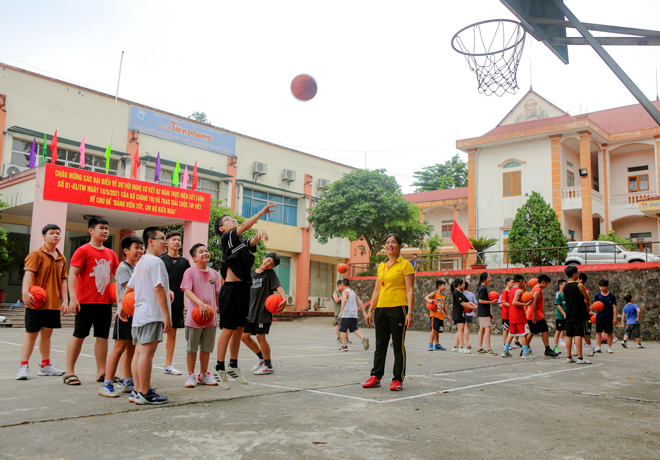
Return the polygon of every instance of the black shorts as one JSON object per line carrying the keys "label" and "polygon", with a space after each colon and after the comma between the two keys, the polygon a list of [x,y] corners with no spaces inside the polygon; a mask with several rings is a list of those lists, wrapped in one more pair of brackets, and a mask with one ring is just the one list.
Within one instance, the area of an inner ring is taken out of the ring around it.
{"label": "black shorts", "polygon": [[613,328],[612,319],[598,318],[597,316],[596,321],[596,332],[599,333],[613,333]]}
{"label": "black shorts", "polygon": [[29,308],[25,308],[25,320],[26,332],[31,333],[39,332],[43,328],[61,328],[61,310],[49,310],[47,309],[41,310]]}
{"label": "black shorts", "polygon": [[564,319],[556,319],[556,324],[555,322],[556,330],[559,331],[565,331],[566,329],[566,320]]}
{"label": "black shorts", "polygon": [[222,329],[236,330],[240,327],[245,328],[248,322],[247,318],[249,310],[250,292],[250,285],[242,281],[237,282],[225,282],[221,288],[218,299],[219,315],[219,327]]}
{"label": "black shorts", "polygon": [[444,331],[444,321],[436,317],[431,317],[430,320],[430,324],[431,330],[432,330],[439,333],[443,333]]}
{"label": "black shorts", "polygon": [[504,319],[503,317],[502,322],[502,326],[503,330],[510,330],[510,326],[509,319]]}
{"label": "black shorts", "polygon": [[358,330],[358,322],[357,318],[341,318],[340,321],[340,327],[339,331],[343,333],[344,332],[348,331],[352,333]]}
{"label": "black shorts", "polygon": [[587,336],[586,327],[585,322],[581,321],[577,322],[567,321],[566,324],[566,337],[583,337]]}
{"label": "black shorts", "polygon": [[630,338],[635,339],[640,338],[640,325],[638,324],[630,324],[626,326],[625,331],[625,335],[629,337]]}
{"label": "black shorts", "polygon": [[537,321],[535,325],[532,320],[527,320],[530,331],[530,333],[535,334],[540,334],[549,331],[547,323],[545,319],[537,319]]}
{"label": "black shorts", "polygon": [[184,312],[184,306],[179,307],[171,306],[171,312],[172,328],[174,329],[185,328],[185,320],[186,316]]}
{"label": "black shorts", "polygon": [[252,335],[267,335],[269,332],[272,323],[266,323],[248,322],[246,327],[244,329],[243,333],[249,333]]}
{"label": "black shorts", "polygon": [[129,317],[127,322],[122,321],[117,315],[115,318],[115,322],[113,332],[113,340],[128,340],[132,342],[133,338],[131,328],[132,330],[132,324],[133,316]]}
{"label": "black shorts", "polygon": [[81,304],[79,312],[75,316],[73,336],[82,339],[88,336],[93,325],[94,327],[94,337],[108,339],[112,322],[112,304]]}
{"label": "black shorts", "polygon": [[465,322],[469,324],[472,324],[473,322],[474,316],[471,316],[465,315]]}
{"label": "black shorts", "polygon": [[587,320],[589,321],[585,321],[585,327],[584,325],[585,331],[585,337],[590,337],[591,335],[592,329],[592,325],[591,321]]}

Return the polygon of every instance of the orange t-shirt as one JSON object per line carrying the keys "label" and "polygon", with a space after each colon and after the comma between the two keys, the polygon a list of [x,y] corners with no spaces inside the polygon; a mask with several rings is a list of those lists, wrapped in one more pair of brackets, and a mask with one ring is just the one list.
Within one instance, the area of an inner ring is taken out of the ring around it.
{"label": "orange t-shirt", "polygon": [[34,276],[32,280],[32,286],[41,286],[46,292],[46,300],[43,309],[54,310],[59,310],[63,296],[62,289],[62,283],[67,277],[67,261],[57,248],[56,250],[57,256],[55,259],[49,252],[45,245],[29,254],[25,260],[24,270],[34,272]]}
{"label": "orange t-shirt", "polygon": [[444,309],[445,305],[445,297],[441,294],[435,292],[435,297],[437,304],[437,310],[435,311],[430,311],[430,317],[435,317],[439,319],[440,320],[444,320],[444,311],[441,309]]}
{"label": "orange t-shirt", "polygon": [[[539,286],[535,286],[532,290],[532,294],[537,291],[541,293],[541,297],[536,303],[536,311],[537,319],[544,319],[544,310],[543,291]],[[527,320],[533,320],[533,311],[534,303],[527,308],[526,315]]]}

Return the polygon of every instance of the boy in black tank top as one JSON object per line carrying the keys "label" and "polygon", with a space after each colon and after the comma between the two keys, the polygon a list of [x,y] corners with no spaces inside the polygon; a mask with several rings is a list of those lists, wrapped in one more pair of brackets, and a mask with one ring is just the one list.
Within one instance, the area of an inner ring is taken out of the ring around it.
{"label": "boy in black tank top", "polygon": [[570,281],[564,285],[564,296],[566,300],[566,335],[567,363],[576,363],[572,356],[572,348],[573,338],[575,338],[575,344],[578,357],[577,364],[591,364],[591,362],[583,358],[582,339],[586,334],[585,325],[585,321],[588,320],[588,311],[585,306],[585,300],[589,303],[589,297],[582,285],[578,284],[578,270],[576,266],[573,265],[566,267],[565,272]]}

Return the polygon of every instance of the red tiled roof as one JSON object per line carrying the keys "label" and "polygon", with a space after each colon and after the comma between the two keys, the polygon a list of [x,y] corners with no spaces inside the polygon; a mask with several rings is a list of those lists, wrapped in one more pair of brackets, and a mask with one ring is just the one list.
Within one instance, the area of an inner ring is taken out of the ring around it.
{"label": "red tiled roof", "polygon": [[409,201],[415,203],[434,201],[456,199],[464,198],[467,199],[468,195],[468,187],[458,188],[450,189],[429,191],[409,194],[405,194],[404,198]]}

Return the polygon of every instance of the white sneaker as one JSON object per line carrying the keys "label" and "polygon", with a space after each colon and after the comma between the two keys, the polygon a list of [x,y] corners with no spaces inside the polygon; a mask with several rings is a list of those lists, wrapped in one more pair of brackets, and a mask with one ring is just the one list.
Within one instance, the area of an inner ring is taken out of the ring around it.
{"label": "white sneaker", "polygon": [[180,375],[182,374],[181,371],[180,371],[176,369],[172,366],[170,365],[171,366],[166,366],[164,369],[164,374],[173,375]]}
{"label": "white sneaker", "polygon": [[206,373],[202,374],[200,373],[197,379],[197,384],[202,385],[214,386],[218,386],[218,383],[210,372],[207,371]]}
{"label": "white sneaker", "polygon": [[469,354],[471,354],[471,350],[465,347],[462,349],[462,353]]}
{"label": "white sneaker", "polygon": [[16,379],[17,380],[28,380],[29,378],[29,365],[25,364],[27,365],[21,365],[18,372]]}
{"label": "white sneaker", "polygon": [[119,393],[115,390],[114,385],[111,383],[107,385],[102,385],[98,393],[101,396],[113,398],[119,397]]}
{"label": "white sneaker", "polygon": [[38,376],[61,376],[65,374],[65,371],[60,370],[56,368],[52,362],[47,365],[48,366],[43,367],[39,366]]}
{"label": "white sneaker", "polygon": [[365,351],[369,349],[369,338],[365,337],[363,341],[362,340],[363,347]]}
{"label": "white sneaker", "polygon": [[224,389],[225,390],[230,390],[231,386],[229,382],[228,381],[228,376],[226,371],[219,370],[221,371],[215,371],[215,377],[220,388]]}
{"label": "white sneaker", "polygon": [[611,348],[609,346],[607,349],[607,353],[612,354],[613,352]]}
{"label": "white sneaker", "polygon": [[248,381],[243,377],[241,373],[240,368],[236,368],[228,367],[227,374],[240,384],[247,385]]}
{"label": "white sneaker", "polygon": [[616,335],[613,339],[613,343],[616,343],[618,339],[617,339]]}
{"label": "white sneaker", "polygon": [[185,383],[184,386],[184,387],[188,388],[192,388],[196,387],[196,377],[195,373],[189,373]]}
{"label": "white sneaker", "polygon": [[451,351],[454,352],[461,352],[461,349],[458,347],[453,347]]}
{"label": "white sneaker", "polygon": [[566,360],[567,365],[569,363],[576,363],[576,360],[571,357],[568,357]]}
{"label": "white sneaker", "polygon": [[522,359],[536,359],[536,355],[535,357],[532,353],[522,354]]}
{"label": "white sneaker", "polygon": [[565,339],[559,339],[559,343],[561,346],[565,346],[566,344],[566,343]]}
{"label": "white sneaker", "polygon": [[518,348],[515,344],[511,344],[510,348],[508,349],[513,350],[514,350]]}
{"label": "white sneaker", "polygon": [[255,365],[252,370],[255,371],[259,370],[262,366],[263,367],[265,361],[263,360],[265,359],[258,359],[257,363]]}
{"label": "white sneaker", "polygon": [[259,369],[256,371],[252,373],[255,375],[265,375],[270,374],[274,372],[274,368],[272,367],[270,367],[270,368],[264,365]]}
{"label": "white sneaker", "polygon": [[591,361],[585,360],[587,359],[582,358],[577,360],[577,364],[591,364]]}

